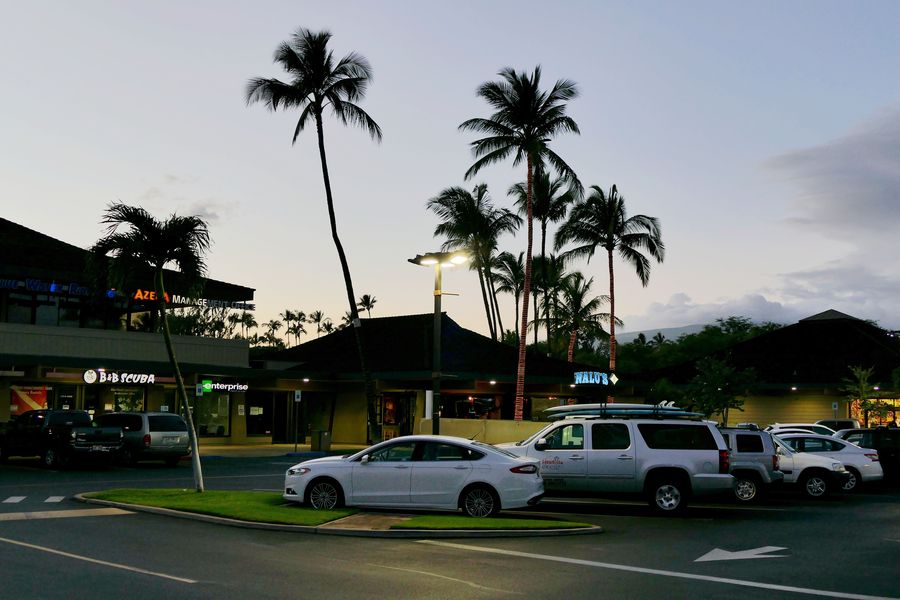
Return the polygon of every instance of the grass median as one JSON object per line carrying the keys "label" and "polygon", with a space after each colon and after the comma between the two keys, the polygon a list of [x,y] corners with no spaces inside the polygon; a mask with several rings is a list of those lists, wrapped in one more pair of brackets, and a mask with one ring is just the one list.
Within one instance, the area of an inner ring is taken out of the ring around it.
{"label": "grass median", "polygon": [[[113,489],[84,495],[88,498],[120,503],[155,507],[253,522],[308,526],[314,527],[358,513],[356,508],[345,508],[333,510],[318,510],[287,502],[276,492],[208,490],[202,493],[186,489]],[[481,519],[451,514],[429,514],[413,516],[391,527],[394,529],[453,530],[473,529],[482,530],[542,530],[566,528],[583,528],[591,526],[584,523],[533,518],[529,516],[501,517]]]}

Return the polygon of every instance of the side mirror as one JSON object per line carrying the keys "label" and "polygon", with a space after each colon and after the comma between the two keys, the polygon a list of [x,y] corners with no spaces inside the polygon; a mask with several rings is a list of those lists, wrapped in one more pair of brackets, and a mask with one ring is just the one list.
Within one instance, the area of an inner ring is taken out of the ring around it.
{"label": "side mirror", "polygon": [[547,449],[549,445],[546,439],[544,438],[540,438],[540,439],[536,441],[535,446],[534,446],[536,450],[542,451]]}
{"label": "side mirror", "polygon": [[369,455],[365,455],[360,458],[360,462],[363,464],[367,464],[369,461]]}

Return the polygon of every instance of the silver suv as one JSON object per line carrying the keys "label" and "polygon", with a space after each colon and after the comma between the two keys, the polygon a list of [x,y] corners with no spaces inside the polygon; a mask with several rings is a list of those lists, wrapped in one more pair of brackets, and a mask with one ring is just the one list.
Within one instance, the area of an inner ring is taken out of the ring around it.
{"label": "silver suv", "polygon": [[622,493],[644,495],[653,509],[669,514],[684,510],[691,495],[707,495],[731,492],[735,478],[729,473],[730,453],[723,438],[714,423],[694,417],[672,418],[667,414],[656,419],[646,413],[631,415],[624,411],[617,414],[569,416],[550,424],[526,440],[498,446],[518,455],[541,459],[541,473],[549,496],[554,492],[573,492],[603,495]]}
{"label": "silver suv", "polygon": [[738,501],[748,503],[759,501],[771,486],[783,483],[784,475],[779,469],[779,459],[775,443],[770,433],[753,428],[720,428],[720,432],[723,436],[731,452],[731,474],[736,478],[734,493]]}
{"label": "silver suv", "polygon": [[134,464],[142,460],[161,460],[171,467],[176,466],[181,458],[190,454],[190,442],[187,424],[183,418],[176,414],[164,412],[116,412],[101,414],[96,420],[102,426],[113,426],[122,428],[124,435],[124,442],[120,455],[120,462],[127,464]]}

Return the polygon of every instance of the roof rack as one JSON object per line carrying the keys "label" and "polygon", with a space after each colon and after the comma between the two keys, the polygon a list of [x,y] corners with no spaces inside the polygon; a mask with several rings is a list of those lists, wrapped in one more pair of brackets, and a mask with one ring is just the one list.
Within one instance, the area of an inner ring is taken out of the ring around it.
{"label": "roof rack", "polygon": [[642,404],[624,404],[608,403],[567,405],[547,408],[543,411],[549,420],[556,420],[567,418],[654,418],[660,419],[667,418],[687,418],[694,419],[704,416],[700,413],[690,412],[675,406],[671,402],[654,405]]}

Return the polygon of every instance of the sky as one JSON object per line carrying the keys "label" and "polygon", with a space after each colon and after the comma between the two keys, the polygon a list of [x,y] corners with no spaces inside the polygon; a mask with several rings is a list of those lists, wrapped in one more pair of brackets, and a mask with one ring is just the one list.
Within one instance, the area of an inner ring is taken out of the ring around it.
{"label": "sky", "polygon": [[[731,316],[788,324],[830,308],[900,330],[900,35],[900,2],[760,1],[750,3],[625,1],[292,1],[0,1],[0,206],[2,217],[86,249],[103,235],[102,213],[112,201],[144,207],[157,217],[193,213],[208,219],[213,245],[207,257],[209,277],[253,288],[260,324],[288,310],[322,311],[337,322],[349,307],[330,231],[314,129],[304,131],[292,147],[297,113],[272,112],[244,100],[250,77],[286,77],[272,59],[275,48],[300,28],[331,31],[335,57],[356,51],[370,61],[375,77],[361,106],[383,127],[383,143],[373,142],[364,131],[326,119],[325,136],[339,232],[350,264],[356,296],[375,295],[374,317],[432,312],[433,272],[406,259],[441,247],[444,240],[433,236],[438,220],[425,204],[446,187],[486,183],[496,206],[513,208],[507,189],[525,178],[525,168],[499,163],[466,180],[474,134],[457,130],[465,119],[490,116],[490,108],[474,91],[505,67],[527,72],[540,64],[546,87],[558,79],[573,79],[581,93],[567,106],[581,133],[561,135],[550,143],[588,186],[617,187],[630,213],[658,217],[667,253],[643,288],[632,268],[617,260],[616,312],[630,332],[710,323]],[[488,332],[475,273],[464,268],[443,272],[444,309],[459,324],[482,333]],[[609,293],[605,259],[571,265],[593,280],[596,295]],[[499,249],[517,254],[525,249],[525,230],[501,238]],[[513,328],[514,303],[509,295],[500,299],[505,329]]]}

